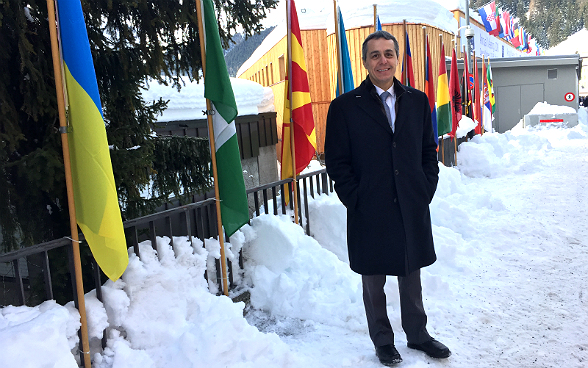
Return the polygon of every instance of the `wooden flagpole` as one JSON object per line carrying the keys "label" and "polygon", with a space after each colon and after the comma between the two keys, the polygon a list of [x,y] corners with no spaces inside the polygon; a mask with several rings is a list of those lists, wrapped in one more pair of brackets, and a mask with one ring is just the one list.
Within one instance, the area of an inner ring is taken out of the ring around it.
{"label": "wooden flagpole", "polygon": [[408,86],[408,80],[407,57],[407,51],[408,47],[407,42],[407,28],[406,19],[404,19],[403,22],[404,37],[403,44],[404,42],[403,62],[402,67],[403,75],[401,83],[406,86],[407,84]]}
{"label": "wooden flagpole", "polygon": [[[217,220],[217,224],[220,247],[221,275],[223,292],[225,296],[228,296],[228,282],[224,241],[224,235],[222,225],[218,180],[216,157],[216,153],[212,115],[212,105],[209,99],[206,99],[208,128],[214,181],[214,185]],[[198,20],[199,34],[203,75],[204,77],[206,70],[206,57],[205,34],[205,30],[203,26],[203,14],[201,0],[195,0]]]}
{"label": "wooden flagpole", "polygon": [[293,185],[294,215],[295,223],[299,225],[298,203],[299,199],[298,194],[296,176],[297,176],[296,169],[295,142],[293,114],[292,87],[292,52],[291,9],[291,0],[286,0],[287,20],[287,43],[288,65],[288,95],[290,114],[290,143],[292,162],[292,173]]}
{"label": "wooden flagpole", "polygon": [[47,0],[48,16],[51,44],[52,57],[56,90],[58,105],[59,120],[63,154],[70,222],[70,227],[72,243],[74,267],[76,286],[76,291],[78,302],[78,309],[80,314],[81,326],[80,330],[82,346],[82,354],[85,368],[91,368],[91,362],[87,324],[84,292],[80,258],[79,242],[76,213],[74,200],[73,185],[71,170],[70,155],[67,131],[67,126],[65,106],[65,92],[61,70],[61,61],[57,31],[55,8],[55,4],[54,0]]}
{"label": "wooden flagpole", "polygon": [[[490,113],[491,111],[490,118],[490,130],[489,130],[491,133],[494,132],[493,127],[493,120],[494,116],[493,111],[493,106],[491,102],[490,109]],[[491,71],[488,71],[488,70],[490,67],[490,57],[487,58],[487,72],[489,72],[491,75]],[[490,89],[491,87],[489,82],[488,86],[488,90],[489,98],[492,96],[492,92]],[[484,76],[484,78],[487,78],[487,76]],[[488,81],[491,82],[492,82],[492,80]]]}
{"label": "wooden flagpole", "polygon": [[374,33],[377,29],[377,4],[373,4],[374,23]]}
{"label": "wooden flagpole", "polygon": [[343,86],[342,60],[342,54],[341,49],[342,51],[341,41],[339,33],[339,19],[337,5],[337,0],[333,0],[334,8],[335,37],[336,43],[336,53],[337,69],[339,93],[340,95],[344,93]]}
{"label": "wooden flagpole", "polygon": [[[480,96],[480,110],[483,111],[485,103],[484,83],[484,79],[482,79],[482,88]],[[485,114],[481,112],[481,135],[483,135],[484,134],[485,126],[484,122]],[[486,55],[482,54],[482,78],[485,78],[484,73],[485,75],[485,56]]]}
{"label": "wooden flagpole", "polygon": [[472,91],[472,115],[477,127],[478,121],[478,109],[479,111],[477,104],[479,91],[476,89],[479,87],[475,84],[476,80],[475,76],[477,75],[477,63],[475,49],[472,56],[473,60],[473,70],[472,70],[474,77],[474,85]]}
{"label": "wooden flagpole", "polygon": [[[424,70],[423,79],[423,90],[426,94],[425,82],[427,67],[427,51],[426,53],[427,47],[426,48],[427,42],[426,44],[427,37],[426,30],[426,26],[422,26],[422,33],[423,37],[422,40],[426,42],[423,42],[423,59],[422,57],[424,68],[421,70]],[[431,78],[430,82],[433,83],[432,75],[429,77]],[[416,81],[415,79],[415,83],[416,85]]]}
{"label": "wooden flagpole", "polygon": [[[462,115],[468,116],[467,112],[469,109],[468,103],[469,104],[468,96],[469,92],[469,75],[465,75],[469,73],[469,56],[466,51],[466,46],[463,46],[463,50],[464,72],[464,98],[463,96],[464,105],[463,103],[464,108],[462,112]],[[454,139],[454,160],[456,166],[457,164],[457,135]],[[465,73],[467,69],[468,73]]]}

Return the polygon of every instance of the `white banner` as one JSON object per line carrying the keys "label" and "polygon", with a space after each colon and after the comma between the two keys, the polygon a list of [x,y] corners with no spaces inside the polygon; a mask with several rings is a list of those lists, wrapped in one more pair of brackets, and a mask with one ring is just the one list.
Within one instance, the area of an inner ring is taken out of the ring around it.
{"label": "white banner", "polygon": [[[520,51],[511,45],[510,46],[494,36],[490,35],[484,30],[472,25],[471,27],[474,31],[474,36],[472,44],[472,48],[475,52],[477,57],[481,57],[483,55],[486,57],[495,58],[528,56],[527,54]],[[461,44],[461,50],[466,45],[465,28],[460,30]]]}

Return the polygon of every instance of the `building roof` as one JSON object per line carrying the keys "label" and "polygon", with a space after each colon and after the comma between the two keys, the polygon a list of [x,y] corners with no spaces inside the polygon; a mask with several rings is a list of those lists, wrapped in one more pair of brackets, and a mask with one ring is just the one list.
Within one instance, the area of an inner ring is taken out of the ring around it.
{"label": "building roof", "polygon": [[583,29],[568,37],[568,38],[557,45],[545,51],[545,55],[561,55],[578,54],[583,57],[588,57],[588,29],[584,28]]}

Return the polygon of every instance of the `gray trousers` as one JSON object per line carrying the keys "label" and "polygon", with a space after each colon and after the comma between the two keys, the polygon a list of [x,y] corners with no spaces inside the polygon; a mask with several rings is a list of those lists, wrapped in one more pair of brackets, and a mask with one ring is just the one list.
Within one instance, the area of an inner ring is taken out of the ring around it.
{"label": "gray trousers", "polygon": [[[402,327],[405,332],[408,343],[420,344],[431,339],[426,329],[427,317],[423,307],[421,282],[419,269],[404,277],[398,276],[398,283],[400,299],[401,315]],[[384,290],[386,279],[386,275],[362,275],[363,297],[370,336],[373,342],[376,347],[390,344],[394,344],[394,336],[387,313],[386,302],[386,296]]]}

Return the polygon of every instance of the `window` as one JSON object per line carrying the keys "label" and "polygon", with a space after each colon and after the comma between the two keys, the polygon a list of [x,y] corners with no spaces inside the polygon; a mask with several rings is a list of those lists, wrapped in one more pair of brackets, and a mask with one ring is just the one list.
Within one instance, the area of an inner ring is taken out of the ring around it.
{"label": "window", "polygon": [[547,71],[547,75],[548,79],[557,79],[557,69],[548,69]]}
{"label": "window", "polygon": [[279,65],[280,81],[286,80],[285,79],[285,64],[284,55],[283,55],[279,57]]}

